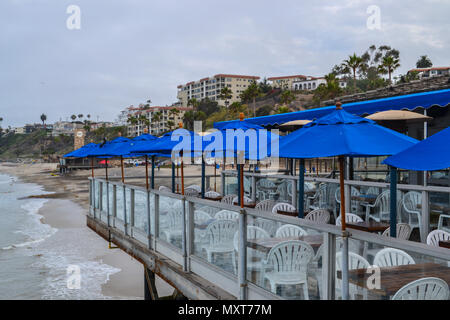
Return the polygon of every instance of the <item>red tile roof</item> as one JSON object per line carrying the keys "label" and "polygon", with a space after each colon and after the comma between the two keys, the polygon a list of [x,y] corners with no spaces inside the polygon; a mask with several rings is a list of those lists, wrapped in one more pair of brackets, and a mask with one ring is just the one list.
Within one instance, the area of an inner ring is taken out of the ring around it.
{"label": "red tile roof", "polygon": [[450,67],[433,67],[429,68],[417,68],[409,70],[408,72],[420,72],[424,71],[439,70],[449,70],[450,68]]}
{"label": "red tile roof", "polygon": [[213,78],[220,78],[224,77],[233,78],[237,78],[252,79],[257,80],[261,78],[257,76],[240,75],[226,74],[218,74],[213,76],[215,77]]}
{"label": "red tile roof", "polygon": [[291,76],[286,76],[274,77],[268,78],[266,79],[270,81],[277,80],[287,79],[296,78],[306,78],[306,76],[304,75],[295,75]]}

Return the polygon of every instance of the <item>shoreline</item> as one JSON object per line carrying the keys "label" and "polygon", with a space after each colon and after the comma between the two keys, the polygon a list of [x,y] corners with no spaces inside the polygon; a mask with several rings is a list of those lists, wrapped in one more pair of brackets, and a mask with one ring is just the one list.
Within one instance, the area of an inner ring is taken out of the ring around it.
{"label": "shoreline", "polygon": [[57,196],[43,194],[22,198],[23,199],[42,198],[47,200],[36,214],[41,215],[40,222],[58,230],[58,237],[52,240],[53,235],[45,239],[46,246],[49,246],[59,238],[63,237],[67,245],[67,253],[72,253],[73,248],[78,243],[75,235],[83,235],[83,239],[87,237],[93,242],[89,249],[91,252],[89,258],[81,252],[80,258],[105,265],[120,271],[107,275],[105,283],[101,284],[101,294],[110,299],[143,299],[143,267],[139,262],[121,250],[112,250],[108,249],[107,243],[86,226],[85,218],[88,206],[88,191],[84,194],[79,182],[86,184],[84,179],[71,184],[66,177],[63,181],[57,180],[60,176],[51,176],[52,166],[56,169],[56,165],[48,164],[35,164],[31,165],[15,164],[2,164],[0,166],[0,172],[17,177],[20,182],[37,184],[46,192],[56,192]]}

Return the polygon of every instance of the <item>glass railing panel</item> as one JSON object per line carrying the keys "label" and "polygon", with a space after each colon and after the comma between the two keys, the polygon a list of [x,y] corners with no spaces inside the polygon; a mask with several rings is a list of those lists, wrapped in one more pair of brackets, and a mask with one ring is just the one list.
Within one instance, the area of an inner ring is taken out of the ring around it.
{"label": "glass railing panel", "polygon": [[94,198],[94,207],[97,209],[101,208],[100,207],[100,182],[98,180],[94,180],[95,195]]}
{"label": "glass railing panel", "polygon": [[233,210],[223,210],[213,206],[215,205],[193,204],[193,217],[194,221],[193,242],[193,254],[218,267],[230,273],[236,273],[237,251],[236,242],[237,236],[239,211]]}
{"label": "glass railing panel", "polygon": [[134,221],[134,227],[135,227],[147,233],[148,227],[147,204],[147,192],[139,190],[135,190],[135,198]]}
{"label": "glass railing panel", "polygon": [[286,299],[301,300],[319,300],[323,294],[324,275],[322,265],[324,234],[311,228],[296,226],[254,216],[248,216],[247,225],[247,280]]}
{"label": "glass railing panel", "polygon": [[[351,300],[386,300],[393,299],[396,294],[405,286],[422,279],[431,277],[441,279],[448,284],[450,281],[449,273],[450,269],[450,254],[449,260],[436,258],[422,250],[418,251],[405,250],[388,245],[383,245],[371,243],[350,238],[349,241],[349,292]],[[339,300],[341,289],[341,275],[337,272],[336,281],[336,296]],[[338,238],[337,251],[336,267],[339,271],[340,260],[339,255],[342,255],[340,248],[342,241]]]}
{"label": "glass railing panel", "polygon": [[183,201],[178,199],[160,195],[159,198],[159,233],[158,237],[172,244],[181,249],[182,248],[183,214]]}
{"label": "glass railing panel", "polygon": [[125,189],[126,195],[125,193],[126,201],[126,221],[128,225],[130,223],[131,211],[131,189],[127,187]]}
{"label": "glass railing panel", "polygon": [[123,187],[121,186],[117,186],[116,189],[116,217],[122,221],[124,221],[124,200]]}

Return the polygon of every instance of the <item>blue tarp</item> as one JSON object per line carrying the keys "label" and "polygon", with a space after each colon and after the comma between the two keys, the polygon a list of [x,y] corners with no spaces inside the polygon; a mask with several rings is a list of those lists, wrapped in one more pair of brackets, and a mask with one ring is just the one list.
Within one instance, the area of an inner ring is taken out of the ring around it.
{"label": "blue tarp", "polygon": [[[425,109],[435,105],[444,107],[450,104],[450,89],[426,92],[385,98],[351,103],[343,104],[343,109],[352,114],[361,116],[367,114],[371,114],[382,111],[393,110],[412,110],[421,107]],[[312,120],[320,118],[335,110],[335,106],[330,106],[302,111],[246,119],[242,121],[251,124],[262,125],[278,125],[295,120]],[[215,123],[213,127],[220,129],[226,126],[233,126],[233,122],[238,124],[239,120],[234,120]]]}
{"label": "blue tarp", "polygon": [[355,116],[343,110],[336,110],[331,113],[306,125],[302,128],[284,137],[280,142],[280,157],[287,158],[313,158],[337,156],[341,156],[359,157],[389,155],[395,154],[412,146],[418,142],[417,140],[384,127],[378,125],[372,120]]}
{"label": "blue tarp", "polygon": [[407,149],[386,159],[383,163],[399,168],[418,171],[429,171],[450,168],[450,127],[445,129]]}

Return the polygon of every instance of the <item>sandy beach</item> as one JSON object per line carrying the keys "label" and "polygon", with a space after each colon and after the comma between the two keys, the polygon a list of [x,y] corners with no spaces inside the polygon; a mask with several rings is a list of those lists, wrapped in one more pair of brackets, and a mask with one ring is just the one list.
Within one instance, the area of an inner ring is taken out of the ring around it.
{"label": "sandy beach", "polygon": [[[41,222],[59,230],[45,241],[45,246],[65,244],[61,250],[71,252],[71,244],[79,243],[84,240],[89,248],[86,258],[91,259],[99,263],[107,265],[120,270],[110,276],[106,283],[102,285],[101,294],[107,297],[115,299],[144,299],[143,265],[121,250],[117,249],[107,249],[109,244],[86,226],[86,214],[88,210],[88,188],[87,177],[91,174],[91,170],[80,170],[65,176],[59,176],[56,171],[56,164],[24,164],[2,163],[0,167],[0,172],[16,176],[22,181],[42,185],[45,191],[54,193],[49,195],[34,195],[48,200],[38,212],[43,216]],[[145,176],[145,168],[126,168],[127,182],[145,186],[145,180],[141,178],[135,178]],[[173,288],[160,279],[156,279],[159,296],[166,296],[172,294]],[[111,178],[120,178],[120,168],[110,168],[109,173]],[[199,174],[199,168],[195,167],[187,169],[188,174]],[[161,169],[157,175],[170,175],[170,169]],[[95,169],[95,175],[104,176],[104,169]],[[158,185],[170,183],[170,179],[159,179]],[[195,178],[188,183],[198,183]]]}

